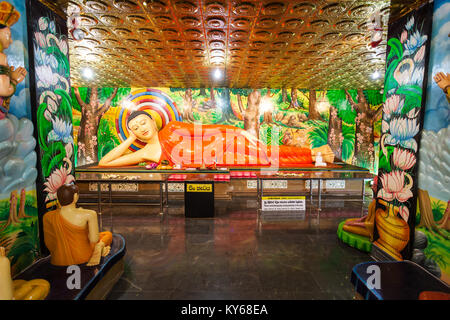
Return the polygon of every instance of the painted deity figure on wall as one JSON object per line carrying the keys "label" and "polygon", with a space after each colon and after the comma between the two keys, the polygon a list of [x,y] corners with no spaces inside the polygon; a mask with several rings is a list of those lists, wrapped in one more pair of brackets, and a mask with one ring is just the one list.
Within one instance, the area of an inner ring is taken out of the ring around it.
{"label": "painted deity figure on wall", "polygon": [[15,93],[17,84],[23,81],[27,74],[26,69],[22,67],[14,68],[13,66],[9,67],[7,56],[3,51],[9,47],[13,43],[10,27],[20,19],[20,14],[9,2],[1,2],[0,5],[0,119],[4,119],[9,110],[10,99]]}

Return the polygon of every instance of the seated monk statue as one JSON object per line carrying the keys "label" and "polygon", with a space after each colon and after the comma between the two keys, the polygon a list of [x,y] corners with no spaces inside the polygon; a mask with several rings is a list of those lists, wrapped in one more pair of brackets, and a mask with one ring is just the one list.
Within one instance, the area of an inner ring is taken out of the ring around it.
{"label": "seated monk statue", "polygon": [[[130,114],[126,121],[129,137],[103,157],[99,162],[99,166],[106,167],[112,167],[134,165],[148,161],[160,164],[163,160],[171,166],[175,165],[187,168],[214,164],[227,167],[234,166],[263,166],[294,167],[313,163],[312,153],[311,149],[284,145],[269,147],[257,138],[241,128],[229,125],[199,125],[175,121],[171,121],[160,130],[151,115],[145,111],[139,110]],[[131,153],[127,153],[128,149],[137,140],[145,145],[141,149]],[[328,154],[327,150],[323,150],[322,154]]]}
{"label": "seated monk statue", "polygon": [[376,208],[376,197],[377,185],[378,177],[375,175],[372,187],[373,195],[373,199],[368,208],[368,214],[360,218],[355,218],[347,219],[343,226],[343,230],[348,232],[370,238],[371,241],[373,241],[374,231],[374,224]]}
{"label": "seated monk statue", "polygon": [[59,266],[66,266],[87,263],[87,266],[94,266],[100,263],[101,256],[105,256],[109,253],[112,240],[112,233],[108,231],[104,232],[99,232],[97,215],[95,211],[75,207],[79,197],[78,186],[71,184],[67,184],[60,187],[57,191],[57,197],[61,208],[46,213],[43,218],[44,241],[51,254],[51,264]]}

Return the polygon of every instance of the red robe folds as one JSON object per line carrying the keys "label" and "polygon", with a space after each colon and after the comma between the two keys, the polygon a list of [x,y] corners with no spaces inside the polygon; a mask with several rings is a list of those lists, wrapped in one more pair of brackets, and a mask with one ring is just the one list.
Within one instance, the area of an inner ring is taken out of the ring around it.
{"label": "red robe folds", "polygon": [[162,149],[162,153],[160,161],[164,160],[168,160],[171,165],[179,164],[185,167],[199,167],[203,164],[210,165],[214,163],[218,166],[266,166],[293,167],[305,164],[312,164],[311,149],[288,146],[267,146],[258,140],[249,139],[245,130],[229,125],[196,125],[175,121],[171,121],[163,129],[159,131],[159,139]]}

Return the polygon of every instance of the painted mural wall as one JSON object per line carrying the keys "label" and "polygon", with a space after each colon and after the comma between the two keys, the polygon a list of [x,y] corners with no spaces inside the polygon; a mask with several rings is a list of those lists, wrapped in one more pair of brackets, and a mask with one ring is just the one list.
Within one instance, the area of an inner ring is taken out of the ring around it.
{"label": "painted mural wall", "polygon": [[433,3],[426,5],[402,18],[389,26],[384,93],[385,101],[383,108],[382,133],[380,144],[380,158],[379,163],[377,201],[375,220],[374,244],[397,260],[407,259],[411,258],[416,216],[417,199],[417,181],[418,153],[420,145],[420,135],[422,128],[424,109],[424,104],[426,100],[426,83],[431,30]]}
{"label": "painted mural wall", "polygon": [[[5,97],[1,97],[2,107],[0,114],[0,245],[6,248],[7,255],[11,262],[11,271],[13,275],[18,273],[32,263],[36,259],[40,252],[38,232],[38,218],[36,184],[37,171],[36,166],[37,156],[35,151],[36,141],[33,134],[34,128],[30,103],[29,82],[28,75],[23,82],[18,83],[14,94],[7,103]],[[6,2],[0,2],[0,23],[4,23],[6,13],[10,8],[7,3],[12,4],[19,15],[18,21],[10,27],[13,42],[9,47],[4,49],[2,53],[7,56],[8,63],[15,68],[23,67],[29,71],[27,41],[27,20],[24,0],[13,0]]]}
{"label": "painted mural wall", "polygon": [[450,188],[450,131],[449,127],[450,121],[450,101],[443,89],[445,89],[445,84],[437,81],[436,76],[440,73],[446,74],[449,82],[450,80],[450,0],[435,0],[434,8],[429,68],[427,88],[427,98],[421,144],[419,152],[419,210],[416,219],[416,238],[412,260],[420,264],[438,277],[450,284],[450,222],[449,218]]}
{"label": "painted mural wall", "polygon": [[373,172],[377,172],[378,145],[381,128],[381,112],[382,96],[377,90],[332,90],[324,91],[289,89],[271,89],[189,88],[89,88],[83,87],[72,89],[73,125],[77,166],[95,163],[126,138],[124,131],[125,121],[128,110],[139,108],[149,108],[160,126],[171,120],[207,124],[226,124],[242,128],[253,134],[268,145],[279,144],[313,148],[328,144],[334,152],[336,158],[348,163],[367,168]]}
{"label": "painted mural wall", "polygon": [[39,186],[45,207],[49,208],[56,205],[56,191],[61,185],[74,181],[72,121],[72,111],[70,93],[70,71],[66,21],[55,14],[45,6],[36,1],[28,0],[29,4],[30,29],[32,56],[30,65],[33,72],[29,74],[34,78],[31,95],[32,103],[35,107],[36,119],[38,126],[38,144],[40,152],[39,160],[40,164],[40,182]]}

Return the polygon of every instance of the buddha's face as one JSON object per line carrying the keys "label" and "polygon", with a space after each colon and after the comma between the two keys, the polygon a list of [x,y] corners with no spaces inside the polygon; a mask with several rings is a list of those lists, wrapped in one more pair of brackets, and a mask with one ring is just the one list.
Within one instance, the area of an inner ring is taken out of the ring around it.
{"label": "buddha's face", "polygon": [[147,141],[149,140],[158,132],[157,127],[155,121],[148,116],[142,114],[131,120],[128,124],[129,129],[134,133],[139,140],[143,141]]}
{"label": "buddha's face", "polygon": [[0,42],[3,48],[3,49],[7,49],[12,43],[11,31],[9,27],[5,27],[5,28],[0,29]]}

